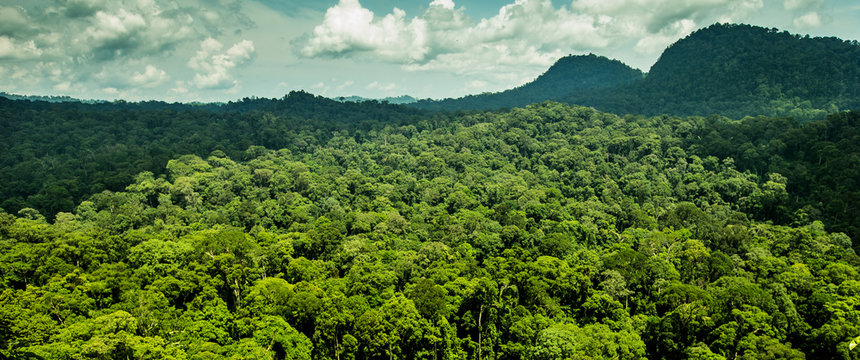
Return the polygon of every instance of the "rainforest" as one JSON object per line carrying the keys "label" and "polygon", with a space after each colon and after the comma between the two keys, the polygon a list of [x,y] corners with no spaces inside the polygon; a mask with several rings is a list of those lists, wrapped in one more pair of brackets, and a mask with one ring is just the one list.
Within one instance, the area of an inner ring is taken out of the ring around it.
{"label": "rainforest", "polygon": [[[397,105],[382,101],[338,101],[296,90],[280,98],[247,98],[226,103],[94,102],[0,97],[0,359],[860,359],[860,191],[860,111],[856,111],[859,67],[838,61],[840,81],[832,87],[798,74],[789,79],[761,75],[756,84],[731,82],[735,88],[690,86],[679,92],[680,80],[635,72],[621,64],[591,55],[558,62],[589,78],[572,90],[562,80],[539,80],[512,92],[445,101]],[[727,28],[744,36],[777,36],[781,47],[815,42],[756,27],[716,26],[690,37],[723,36]],[[821,49],[858,62],[858,43],[823,40]],[[677,105],[658,110],[660,100]]]}

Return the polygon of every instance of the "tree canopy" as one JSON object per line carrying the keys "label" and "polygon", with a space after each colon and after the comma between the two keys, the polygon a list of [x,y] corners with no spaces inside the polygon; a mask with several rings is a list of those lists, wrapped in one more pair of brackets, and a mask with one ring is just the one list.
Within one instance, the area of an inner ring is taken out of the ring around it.
{"label": "tree canopy", "polygon": [[[96,193],[54,213],[27,207],[0,215],[0,356],[8,358],[491,359],[687,359],[750,359],[860,359],[850,345],[860,331],[860,262],[853,243],[851,185],[834,185],[857,180],[856,113],[839,113],[824,121],[801,124],[791,119],[616,116],[589,108],[547,102],[500,113],[431,114],[378,103],[331,103],[303,93],[279,100],[252,99],[217,110],[72,111],[66,121],[116,114],[118,122],[151,124],[121,132],[111,124],[90,120],[99,136],[81,136],[79,142],[108,137],[104,144],[123,146],[117,139],[173,134],[172,126],[147,122],[186,118],[184,136],[199,139],[193,151],[169,150],[159,169],[147,170],[119,164],[139,160],[137,152],[114,152],[116,168],[137,173],[112,190],[79,179],[78,185]],[[289,115],[290,97],[298,96],[332,117],[313,122]],[[63,119],[63,105],[39,105],[35,119]],[[28,147],[11,139],[2,143],[16,155]],[[388,114],[338,113],[339,108]],[[46,158],[33,149],[25,162]],[[28,124],[11,122],[10,129],[26,128]]]}

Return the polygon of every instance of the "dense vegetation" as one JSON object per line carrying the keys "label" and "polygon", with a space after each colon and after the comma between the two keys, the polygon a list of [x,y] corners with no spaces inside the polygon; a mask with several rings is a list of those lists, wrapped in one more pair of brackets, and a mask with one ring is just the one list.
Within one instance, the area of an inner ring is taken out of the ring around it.
{"label": "dense vegetation", "polygon": [[695,32],[667,48],[642,81],[629,87],[586,94],[574,94],[563,99],[569,102],[587,104],[608,111],[622,113],[697,115],[719,114],[737,118],[749,115],[790,116],[803,120],[820,119],[840,109],[860,109],[860,43],[833,38],[812,38],[749,25],[717,24]]}
{"label": "dense vegetation", "polygon": [[[157,110],[120,113],[76,110],[64,119],[62,108],[46,108],[29,120],[48,118],[48,124],[107,115],[139,121],[137,138],[173,135],[173,125],[202,145],[167,162],[163,172],[142,171],[121,191],[102,191],[50,221],[30,207],[0,218],[0,356],[12,358],[97,358],[458,359],[566,359],[570,358],[667,359],[860,359],[848,343],[860,333],[860,261],[848,235],[827,230],[856,214],[858,113],[843,113],[802,125],[790,119],[614,116],[588,108],[546,103],[504,113],[422,114],[392,105],[327,102],[305,94],[292,94],[321,116],[315,122],[290,114],[290,100],[248,100],[217,111]],[[76,139],[103,145],[118,140],[121,127],[112,132],[93,122],[93,135]],[[170,126],[145,122],[148,116],[174,121]],[[375,113],[360,124],[360,109]],[[284,126],[282,133],[259,135]],[[24,147],[10,137],[5,144]]]}
{"label": "dense vegetation", "polygon": [[437,113],[375,101],[331,100],[296,91],[280,99],[253,98],[224,104],[78,102],[68,98],[10,100],[0,96],[0,359],[665,359],[860,359],[860,256],[860,112],[838,110],[860,106],[860,44],[836,39],[812,39],[747,25],[716,25],[697,32],[669,47],[647,77],[621,63],[592,55],[565,57],[534,82],[506,92],[415,104],[427,108],[510,108],[546,99],[559,99],[624,113],[682,114],[694,116],[616,116],[590,108],[546,102],[503,112]]}
{"label": "dense vegetation", "polygon": [[[494,109],[550,100],[595,107],[600,110],[621,114],[723,115],[738,119],[748,115],[790,116],[802,121],[824,119],[828,113],[860,108],[860,43],[833,38],[813,38],[750,25],[716,24],[695,32],[667,48],[646,76],[636,75],[634,70],[616,61],[593,57],[576,57],[563,59],[533,83],[503,93],[476,95],[454,100],[424,101],[413,105],[433,109]],[[582,78],[588,78],[593,73],[599,83],[581,87],[576,86]]]}
{"label": "dense vegetation", "polygon": [[94,104],[15,101],[0,97],[0,184],[0,207],[13,214],[23,208],[33,208],[50,218],[59,211],[69,211],[92,194],[107,190],[122,190],[139,172],[146,171],[162,174],[167,160],[186,154],[205,156],[216,149],[241,160],[246,149],[253,145],[276,149],[285,147],[304,152],[325,143],[334,131],[367,128],[381,124],[393,126],[414,122],[424,112],[407,108],[389,106],[375,102],[341,103],[300,92],[294,92],[281,99],[247,99],[227,104],[187,105],[156,102],[130,103],[121,102]]}
{"label": "dense vegetation", "polygon": [[[217,149],[231,158],[241,160],[250,158],[246,150],[253,146],[274,149],[284,148],[296,153],[311,153],[322,146],[343,130],[358,142],[366,141],[368,134],[392,127],[411,125],[431,131],[461,123],[471,115],[438,114],[374,102],[343,103],[295,91],[282,99],[248,99],[223,105],[192,106],[177,104],[151,103],[86,105],[77,103],[53,104],[38,102],[0,100],[0,183],[0,207],[13,215],[23,208],[33,208],[50,220],[58,212],[68,212],[91,195],[105,190],[120,191],[140,172],[147,171],[157,176],[165,173],[164,165],[170,159],[189,154],[204,157]],[[825,221],[829,230],[843,232],[854,238],[860,237],[860,195],[857,184],[860,179],[858,113],[848,112],[832,116],[823,121],[800,123],[789,118],[747,118],[737,121],[715,116],[708,117],[670,118],[684,124],[671,133],[683,151],[702,157],[732,158],[738,169],[765,179],[773,172],[786,178],[787,198],[779,209],[770,208],[758,218],[789,224],[799,217]],[[629,135],[616,141],[626,141],[631,149],[646,141]]]}
{"label": "dense vegetation", "polygon": [[778,173],[787,178],[788,206],[779,211],[761,215],[778,223],[788,223],[806,218],[823,220],[833,229],[847,233],[854,239],[860,238],[860,112],[847,112],[829,116],[826,120],[800,124],[790,118],[747,118],[737,122],[727,122],[715,117],[707,118],[685,136],[685,144],[690,151],[701,156],[711,155],[721,158],[733,158],[739,170],[752,172],[763,178],[769,173]]}
{"label": "dense vegetation", "polygon": [[458,99],[430,100],[422,100],[409,105],[421,108],[435,110],[492,110],[519,107],[548,100],[559,99],[566,96],[584,95],[598,89],[613,88],[633,84],[643,78],[644,74],[639,70],[631,68],[617,60],[611,60],[605,57],[590,54],[582,56],[567,56],[560,59],[543,74],[531,82],[516,88],[500,92],[466,96]]}

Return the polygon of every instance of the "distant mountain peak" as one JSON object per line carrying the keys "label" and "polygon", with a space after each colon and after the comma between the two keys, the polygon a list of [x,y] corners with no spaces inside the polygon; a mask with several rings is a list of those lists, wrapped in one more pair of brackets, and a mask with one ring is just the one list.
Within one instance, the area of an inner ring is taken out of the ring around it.
{"label": "distant mountain peak", "polygon": [[531,82],[503,92],[468,96],[438,101],[418,101],[414,106],[439,110],[491,110],[520,106],[550,100],[594,107],[602,111],[648,115],[666,114],[683,115],[704,115],[719,114],[732,117],[741,117],[749,115],[790,116],[800,119],[822,119],[827,113],[860,107],[860,43],[831,37],[813,37],[753,25],[717,23],[694,32],[668,47],[649,71],[647,75],[620,62],[592,54],[563,56],[544,73]]}
{"label": "distant mountain peak", "polygon": [[411,96],[407,95],[401,95],[396,97],[374,98],[367,98],[359,96],[338,96],[331,99],[342,102],[360,102],[371,101],[386,102],[390,104],[409,104],[418,101],[417,99]]}
{"label": "distant mountain peak", "polygon": [[455,108],[460,109],[496,109],[527,105],[532,103],[558,99],[572,93],[633,83],[641,79],[644,75],[640,70],[631,68],[620,61],[592,54],[586,55],[570,55],[560,58],[545,72],[532,81],[521,86],[501,92],[472,95],[457,99],[447,99],[439,101],[426,100],[418,101],[415,105],[422,108],[433,109]]}

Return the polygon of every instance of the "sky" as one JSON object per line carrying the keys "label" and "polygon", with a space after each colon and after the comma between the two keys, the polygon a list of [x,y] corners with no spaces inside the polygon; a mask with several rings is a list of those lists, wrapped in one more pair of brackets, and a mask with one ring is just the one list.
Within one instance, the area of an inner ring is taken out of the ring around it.
{"label": "sky", "polygon": [[371,98],[406,95],[422,98],[444,98],[507,89],[532,81],[562,56],[592,53],[619,60],[647,72],[666,47],[694,31],[717,22],[747,23],[812,36],[833,36],[848,40],[860,40],[860,2],[853,0],[408,0],[339,0],[317,1],[283,0],[0,0],[0,91],[17,94],[67,96],[84,99],[164,100],[172,102],[227,101],[250,97],[281,97],[295,89],[330,97],[355,95]]}

